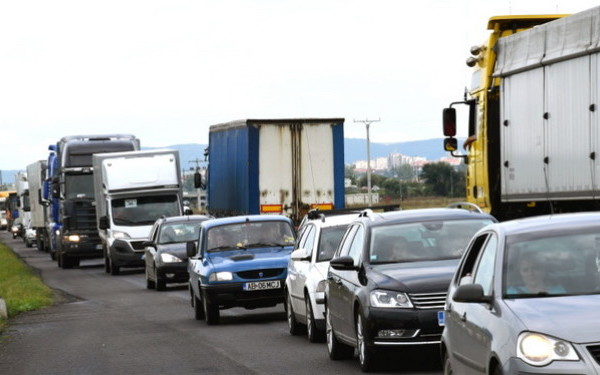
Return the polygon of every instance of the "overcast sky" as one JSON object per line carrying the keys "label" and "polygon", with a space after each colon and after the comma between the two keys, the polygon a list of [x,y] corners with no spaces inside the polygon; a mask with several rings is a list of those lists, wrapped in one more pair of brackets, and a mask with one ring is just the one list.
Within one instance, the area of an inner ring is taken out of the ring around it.
{"label": "overcast sky", "polygon": [[599,5],[595,0],[421,0],[412,2],[396,0],[110,0],[96,1],[34,0],[26,1],[0,0],[0,169],[18,169],[47,156],[47,146],[65,135],[83,134],[132,133],[141,139],[142,146],[164,146],[187,143],[208,143],[209,125],[246,118],[345,117],[345,137],[366,138],[365,127],[353,120],[382,119],[371,126],[372,142],[398,142],[441,137],[441,109],[461,97],[471,75],[465,64],[469,47],[485,41],[487,20],[493,15],[573,13]]}

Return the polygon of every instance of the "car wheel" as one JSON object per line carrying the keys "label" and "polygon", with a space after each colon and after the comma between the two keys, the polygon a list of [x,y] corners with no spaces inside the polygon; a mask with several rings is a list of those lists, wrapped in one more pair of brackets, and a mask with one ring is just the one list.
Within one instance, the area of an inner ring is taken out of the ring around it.
{"label": "car wheel", "polygon": [[208,325],[215,325],[219,323],[220,317],[219,306],[216,304],[208,301],[207,295],[203,293],[202,300],[204,310],[205,320]]}
{"label": "car wheel", "polygon": [[33,244],[31,240],[27,239],[25,239],[25,244],[27,248],[29,248],[33,247]]}
{"label": "car wheel", "polygon": [[494,368],[493,375],[503,375],[503,372],[501,367],[500,364],[496,364],[496,366]]}
{"label": "car wheel", "polygon": [[361,314],[359,313],[356,320],[356,326],[357,346],[361,368],[363,372],[367,372],[372,371],[376,362],[375,358],[375,353],[374,349],[369,347],[366,342],[365,331],[365,327],[364,320]]}
{"label": "car wheel", "polygon": [[52,261],[56,261],[57,260],[56,256],[56,252],[51,250],[49,250],[50,254],[50,257]]}
{"label": "car wheel", "polygon": [[446,352],[444,355],[444,372],[443,370],[444,375],[452,375],[453,373],[453,371],[449,356],[450,355]]}
{"label": "car wheel", "polygon": [[194,309],[194,315],[196,320],[204,320],[205,318],[205,314],[203,305],[201,300],[197,298],[193,293],[192,295],[192,305]]}
{"label": "car wheel", "polygon": [[305,295],[306,309],[306,324],[307,334],[309,341],[313,343],[318,342],[322,342],[324,337],[323,332],[317,329],[316,324],[314,319],[314,315],[310,298],[308,295]]}
{"label": "car wheel", "polygon": [[331,323],[331,315],[330,310],[326,308],[326,330],[327,348],[330,359],[335,360],[346,359],[351,358],[354,354],[354,349],[350,346],[344,344],[338,341],[333,330]]}
{"label": "car wheel", "polygon": [[156,290],[159,291],[164,291],[166,288],[166,281],[165,279],[160,277],[158,273],[158,271],[155,266],[155,276]]}
{"label": "car wheel", "polygon": [[302,333],[302,328],[301,330],[300,324],[297,320],[294,313],[291,301],[291,297],[288,290],[286,293],[286,313],[289,333],[292,335],[298,335]]}
{"label": "car wheel", "polygon": [[147,267],[145,271],[146,285],[147,289],[151,290],[155,288],[156,286],[155,281],[154,281],[150,279],[148,270]]}

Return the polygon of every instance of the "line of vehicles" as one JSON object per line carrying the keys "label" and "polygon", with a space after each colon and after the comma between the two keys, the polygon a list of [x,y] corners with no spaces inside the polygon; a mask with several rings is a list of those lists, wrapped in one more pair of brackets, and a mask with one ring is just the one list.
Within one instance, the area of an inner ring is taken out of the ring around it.
{"label": "line of vehicles", "polygon": [[[221,309],[236,307],[251,309],[284,304],[290,335],[306,334],[311,342],[325,341],[328,355],[333,360],[357,357],[363,371],[378,369],[381,350],[401,350],[404,346],[438,345],[445,374],[579,373],[600,375],[600,328],[594,321],[600,302],[600,213],[563,213],[599,210],[596,194],[597,98],[600,7],[571,16],[507,16],[490,18],[488,44],[474,49],[469,64],[476,67],[470,99],[460,102],[469,106],[469,131],[464,158],[468,165],[466,203],[444,208],[384,212],[343,210],[343,119],[245,120],[211,126],[209,134],[208,215],[183,215],[179,155],[171,150],[140,150],[139,140],[129,135],[83,136],[63,137],[51,150],[49,159],[28,166],[28,193],[18,189],[19,207],[29,207],[31,227],[36,232],[37,249],[49,251],[63,269],[78,266],[80,258],[103,257],[106,272],[117,276],[121,267],[144,267],[147,289],[165,290],[168,283],[187,283],[194,318],[219,325]],[[456,112],[452,106],[444,110],[445,150],[456,152]],[[37,209],[44,210],[43,220],[37,221]]]}

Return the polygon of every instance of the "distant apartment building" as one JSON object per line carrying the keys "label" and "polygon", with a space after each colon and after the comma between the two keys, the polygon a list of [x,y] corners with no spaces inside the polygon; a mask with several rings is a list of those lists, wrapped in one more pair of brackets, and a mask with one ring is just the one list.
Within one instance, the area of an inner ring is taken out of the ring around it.
{"label": "distant apartment building", "polygon": [[[453,166],[457,167],[462,163],[462,159],[451,157],[443,157],[436,161],[428,161],[425,157],[415,156],[408,156],[397,153],[393,153],[385,157],[377,158],[371,160],[371,169],[373,172],[389,170],[390,169],[399,167],[402,165],[409,165],[413,167],[418,174],[424,165],[435,162],[443,162]],[[359,160],[354,163],[354,168],[356,172],[362,173],[367,171],[367,160]]]}

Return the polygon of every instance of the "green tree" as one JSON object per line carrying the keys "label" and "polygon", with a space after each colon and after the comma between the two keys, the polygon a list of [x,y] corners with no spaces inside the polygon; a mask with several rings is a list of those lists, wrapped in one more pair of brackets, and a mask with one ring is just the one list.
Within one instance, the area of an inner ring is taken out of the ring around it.
{"label": "green tree", "polygon": [[352,184],[355,185],[357,180],[355,170],[354,172],[354,167],[351,165],[345,165],[345,178],[349,178],[350,179]]}
{"label": "green tree", "polygon": [[426,164],[423,168],[420,176],[429,190],[434,194],[438,196],[459,196],[464,195],[465,185],[465,179],[464,172],[458,172],[449,164],[442,162]]}
{"label": "green tree", "polygon": [[401,164],[401,165],[393,168],[393,174],[399,178],[400,180],[407,181],[413,180],[416,177],[416,173],[414,167],[409,164]]}

